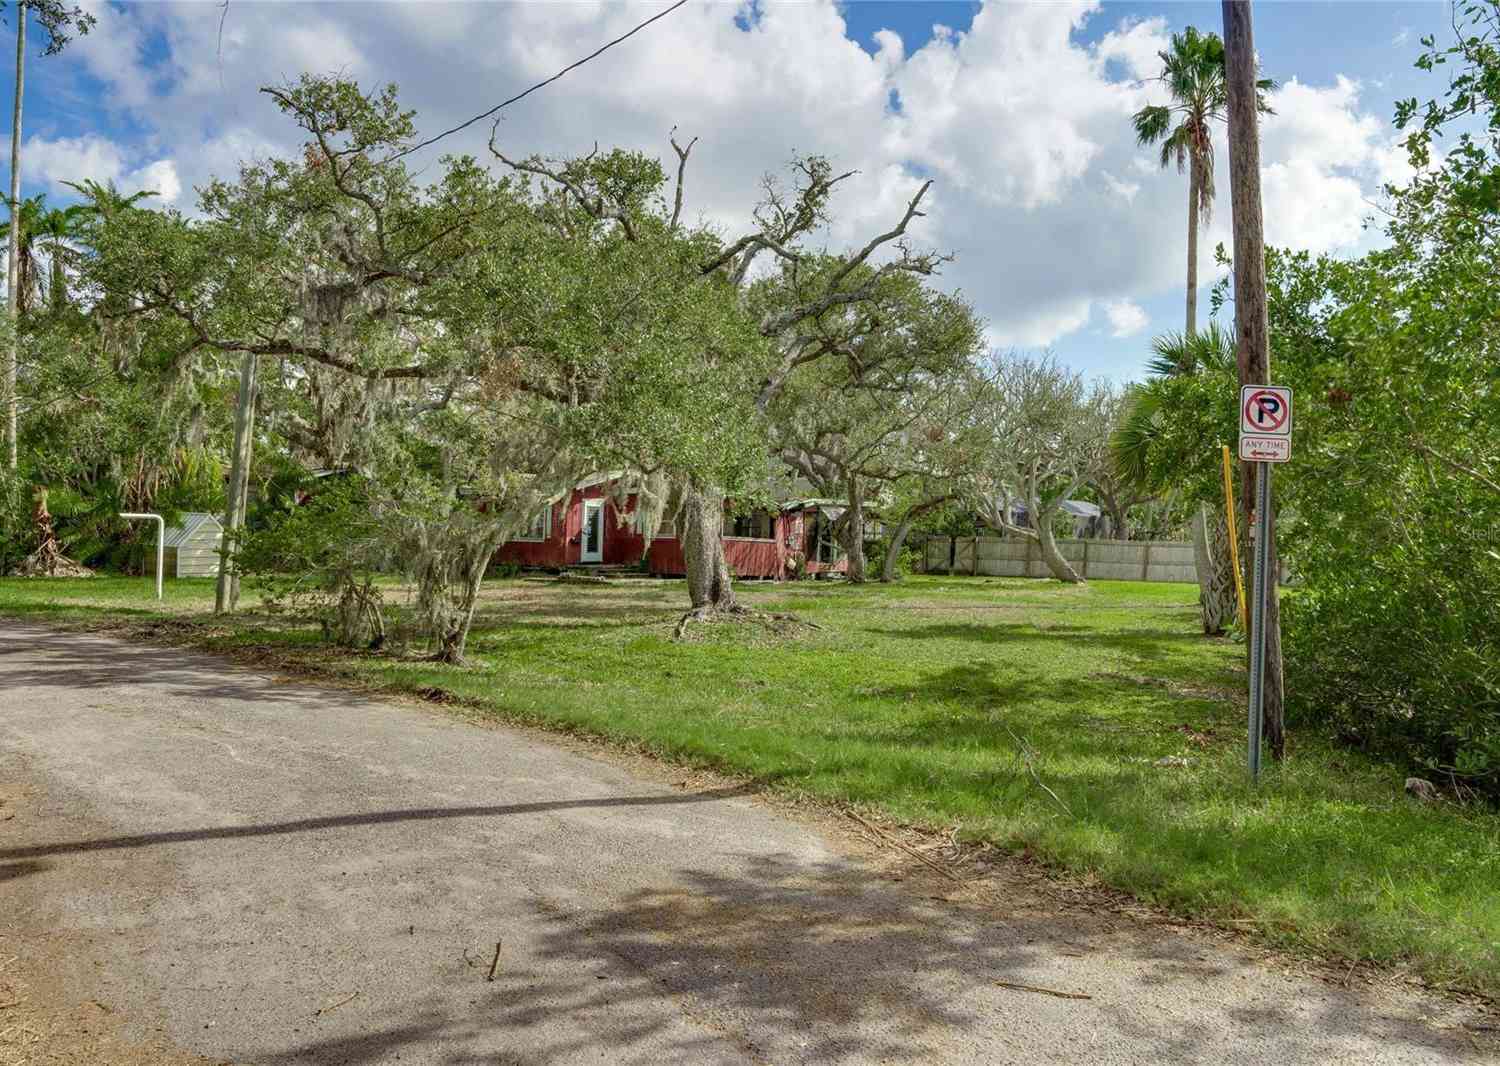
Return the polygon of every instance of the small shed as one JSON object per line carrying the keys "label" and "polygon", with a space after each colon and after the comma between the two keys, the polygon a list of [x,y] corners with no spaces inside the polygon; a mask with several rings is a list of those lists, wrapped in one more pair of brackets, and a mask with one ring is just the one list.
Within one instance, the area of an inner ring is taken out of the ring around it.
{"label": "small shed", "polygon": [[[223,535],[223,527],[218,517],[210,513],[190,512],[181,515],[180,524],[165,528],[163,563],[165,577],[217,577],[220,565],[220,551]],[[148,567],[154,571],[154,553],[148,553]]]}

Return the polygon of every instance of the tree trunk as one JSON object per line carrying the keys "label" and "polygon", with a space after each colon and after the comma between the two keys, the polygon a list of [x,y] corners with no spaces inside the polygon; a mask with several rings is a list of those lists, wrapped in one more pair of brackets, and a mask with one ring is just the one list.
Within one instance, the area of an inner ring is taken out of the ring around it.
{"label": "tree trunk", "polygon": [[948,495],[927,499],[909,508],[901,519],[895,532],[890,540],[883,565],[880,580],[884,583],[890,583],[896,579],[900,553],[912,527],[917,519],[943,505],[954,497]]}
{"label": "tree trunk", "polygon": [[7,269],[7,320],[11,329],[6,341],[6,356],[4,370],[5,442],[7,468],[14,470],[18,467],[18,372],[18,287],[20,232],[20,149],[22,133],[22,106],[23,98],[25,41],[29,9],[21,2],[16,10],[17,34],[14,105],[11,144],[11,175],[9,199],[10,223]]}
{"label": "tree trunk", "polygon": [[1128,514],[1129,508],[1119,497],[1113,493],[1103,492],[1106,508],[1110,517],[1112,528],[1111,533],[1112,539],[1125,541],[1130,539],[1130,531]]}
{"label": "tree trunk", "polygon": [[1208,504],[1201,502],[1192,522],[1192,530],[1196,573],[1200,591],[1200,605],[1203,630],[1206,635],[1220,635],[1234,619],[1236,610],[1232,566],[1228,561],[1227,524],[1221,520],[1215,521],[1215,514]]}
{"label": "tree trunk", "polygon": [[1042,514],[1036,500],[1032,500],[1030,504],[1031,514],[1035,516],[1036,533],[1044,561],[1051,573],[1059,580],[1071,584],[1081,584],[1085,581],[1072,567],[1063,556],[1057,546],[1052,529],[1052,510]]}
{"label": "tree trunk", "polygon": [[888,544],[879,581],[883,583],[891,583],[896,579],[900,553],[915,519],[914,509],[903,516]]}
{"label": "tree trunk", "polygon": [[682,542],[690,602],[695,611],[704,614],[720,611],[734,611],[737,606],[723,544],[723,497],[689,485],[684,489]]}
{"label": "tree trunk", "polygon": [[849,506],[845,518],[845,548],[847,559],[847,579],[854,584],[862,584],[866,581],[864,543],[864,517],[862,489],[857,477],[849,477],[846,482],[846,493]]}
{"label": "tree trunk", "polygon": [[92,572],[64,555],[58,542],[48,506],[49,489],[44,485],[36,485],[33,491],[34,499],[32,517],[38,548],[17,566],[17,574],[28,577],[69,577],[90,576]]}
{"label": "tree trunk", "polygon": [[1198,286],[1198,232],[1200,220],[1199,202],[1202,182],[1201,164],[1196,153],[1190,153],[1190,176],[1187,244],[1187,261],[1185,337],[1190,338],[1194,336],[1196,329],[1197,292]]}
{"label": "tree trunk", "polygon": [[[1270,383],[1268,311],[1265,279],[1263,219],[1257,109],[1256,60],[1249,0],[1223,0],[1223,10],[1231,198],[1233,229],[1233,271],[1240,385]],[[1268,741],[1274,759],[1284,758],[1284,694],[1280,652],[1278,568],[1274,532],[1274,507],[1268,516],[1270,577],[1265,615],[1266,639],[1266,664],[1263,737]],[[1254,508],[1255,480],[1252,467],[1242,468],[1242,514],[1248,517]]]}
{"label": "tree trunk", "polygon": [[449,665],[460,666],[465,662],[467,637],[470,631],[488,558],[494,553],[490,550],[479,554],[466,577],[464,595],[459,605],[460,609],[453,625],[437,635],[439,647],[434,659]]}
{"label": "tree trunk", "polygon": [[52,249],[48,298],[50,308],[54,313],[61,312],[66,304],[66,270],[60,250],[60,243],[54,243]]}
{"label": "tree trunk", "polygon": [[253,449],[253,423],[257,389],[256,375],[257,357],[246,351],[242,356],[239,388],[235,419],[231,474],[227,492],[224,528],[225,553],[222,557],[216,590],[215,614],[233,612],[239,595],[239,582],[237,569],[233,563],[232,551],[236,550],[235,537],[243,523]]}

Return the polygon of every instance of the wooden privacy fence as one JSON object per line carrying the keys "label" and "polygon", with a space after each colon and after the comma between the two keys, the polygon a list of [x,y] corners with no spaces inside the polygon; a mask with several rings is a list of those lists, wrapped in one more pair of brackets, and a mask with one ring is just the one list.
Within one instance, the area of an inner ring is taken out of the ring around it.
{"label": "wooden privacy fence", "polygon": [[[1197,582],[1193,544],[1174,541],[1124,541],[1093,539],[1059,539],[1056,543],[1062,555],[1083,578],[1179,582]],[[991,537],[932,537],[927,538],[923,554],[924,570],[929,573],[952,573],[979,576],[1052,577],[1042,557],[1040,547],[1034,540]]]}

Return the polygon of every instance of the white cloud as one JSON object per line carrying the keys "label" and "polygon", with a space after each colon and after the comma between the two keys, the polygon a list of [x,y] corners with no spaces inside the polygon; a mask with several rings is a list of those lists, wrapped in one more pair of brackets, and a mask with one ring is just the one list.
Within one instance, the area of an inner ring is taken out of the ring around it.
{"label": "white cloud", "polygon": [[1119,28],[1103,36],[1097,50],[1100,59],[1120,61],[1128,77],[1137,80],[1151,79],[1160,75],[1162,64],[1159,54],[1165,46],[1169,33],[1166,19],[1161,16],[1148,19],[1124,20]]}
{"label": "white cloud", "polygon": [[[669,156],[667,130],[700,137],[688,173],[687,211],[731,231],[744,226],[764,173],[779,170],[795,152],[819,152],[859,174],[840,187],[829,243],[861,240],[897,217],[924,176],[935,181],[912,240],[958,254],[943,279],[977,304],[996,343],[1040,345],[1085,328],[1098,307],[1116,332],[1134,323],[1140,300],[1180,288],[1184,271],[1186,180],[1136,146],[1129,115],[1162,95],[1153,78],[1170,29],[1166,18],[1116,21],[1093,0],[1028,5],[987,3],[964,32],[943,29],[915,50],[889,29],[874,35],[872,56],[850,39],[833,0],[688,5],[504,113],[499,139],[511,152],[577,153],[599,141]],[[660,8],[619,3],[233,5],[220,38],[218,4],[99,6],[100,28],[56,59],[36,66],[39,90],[74,84],[79,67],[108,86],[102,117],[110,133],[54,129],[27,161],[27,176],[50,182],[86,169],[193,198],[186,190],[213,175],[231,176],[242,158],[298,151],[302,136],[256,89],[308,70],[397,82],[424,132],[448,127],[553,73]],[[1320,251],[1359,247],[1367,198],[1405,165],[1388,127],[1361,109],[1359,84],[1343,79],[1322,87],[1292,79],[1280,88],[1262,130],[1268,238]],[[1212,280],[1214,244],[1228,239],[1228,198],[1201,239],[1200,277]],[[485,157],[486,123],[444,142],[441,148]],[[1106,31],[1093,47],[1078,42],[1076,30],[1102,20]],[[1219,145],[1220,191],[1227,189],[1227,158]],[[412,158],[431,175],[436,150]]]}
{"label": "white cloud", "polygon": [[1150,323],[1149,316],[1139,305],[1127,299],[1106,302],[1103,308],[1111,330],[1111,335],[1116,338],[1125,338],[1137,335],[1145,331]]}
{"label": "white cloud", "polygon": [[1360,84],[1340,75],[1330,87],[1311,86],[1293,78],[1277,88],[1270,99],[1275,112],[1262,123],[1263,159],[1263,190],[1267,242],[1319,252],[1354,251],[1372,239],[1364,220],[1374,213],[1373,202],[1386,182],[1405,182],[1411,173],[1394,128],[1360,109]]}
{"label": "white cloud", "polygon": [[990,346],[996,348],[1034,348],[1045,347],[1059,338],[1075,332],[1085,326],[1090,318],[1091,304],[1087,299],[1060,299],[1033,310],[1027,315],[1014,317],[1012,325],[993,327],[985,332]]}
{"label": "white cloud", "polygon": [[130,167],[126,150],[115,142],[99,136],[89,135],[83,137],[50,139],[34,136],[25,141],[22,148],[22,174],[26,181],[45,185],[50,194],[69,196],[77,195],[63,183],[92,180],[102,183],[115,182],[125,193],[144,188],[158,191],[161,203],[174,203],[181,194],[181,183],[172,159],[159,159],[137,167]]}
{"label": "white cloud", "polygon": [[1122,180],[1107,170],[1101,170],[1100,175],[1106,186],[1113,194],[1122,198],[1128,203],[1132,202],[1141,189],[1141,184],[1138,182]]}
{"label": "white cloud", "polygon": [[171,204],[177,202],[182,190],[175,163],[171,160],[159,160],[126,175],[120,183],[122,191],[130,193],[140,190],[154,191],[157,195],[154,202]]}

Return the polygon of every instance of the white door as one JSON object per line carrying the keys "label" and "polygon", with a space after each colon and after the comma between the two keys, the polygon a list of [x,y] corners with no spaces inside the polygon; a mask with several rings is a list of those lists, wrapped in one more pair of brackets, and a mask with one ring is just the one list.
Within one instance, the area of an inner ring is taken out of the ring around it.
{"label": "white door", "polygon": [[603,518],[603,500],[584,500],[583,505],[583,517],[580,561],[584,563],[601,563],[603,556],[604,523]]}

